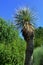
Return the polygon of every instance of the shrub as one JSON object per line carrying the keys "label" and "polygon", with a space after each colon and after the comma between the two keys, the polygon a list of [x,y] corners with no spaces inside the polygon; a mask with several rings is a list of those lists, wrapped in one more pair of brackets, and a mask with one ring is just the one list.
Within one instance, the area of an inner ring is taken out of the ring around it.
{"label": "shrub", "polygon": [[24,61],[24,57],[25,49],[25,42],[23,40],[19,39],[17,40],[16,40],[11,43],[6,45],[2,43],[1,45],[0,43],[0,65],[23,65]]}
{"label": "shrub", "polygon": [[0,18],[0,65],[23,65],[24,64],[24,60],[25,50],[25,41],[19,37],[17,29],[16,31],[13,25],[11,25],[7,24],[7,22]]}
{"label": "shrub", "polygon": [[12,24],[8,24],[7,21],[6,21],[1,18],[0,19],[0,42],[4,42],[9,43],[13,41],[13,40],[17,38],[15,37],[18,37],[18,32],[19,31],[15,30],[15,26]]}
{"label": "shrub", "polygon": [[41,47],[39,47],[34,50],[33,55],[33,59],[34,57],[33,61],[33,65],[43,65],[43,46]]}

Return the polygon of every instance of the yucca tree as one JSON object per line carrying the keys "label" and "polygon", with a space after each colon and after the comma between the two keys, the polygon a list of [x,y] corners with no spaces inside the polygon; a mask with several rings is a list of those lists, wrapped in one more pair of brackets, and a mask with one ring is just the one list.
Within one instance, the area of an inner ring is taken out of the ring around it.
{"label": "yucca tree", "polygon": [[22,34],[24,38],[27,43],[26,48],[26,52],[24,65],[30,65],[30,61],[33,51],[34,46],[33,43],[34,31],[33,22],[34,24],[33,19],[34,21],[34,17],[31,11],[27,8],[23,8],[19,10],[17,10],[16,16],[15,14],[15,19],[17,27],[21,29],[22,33]]}

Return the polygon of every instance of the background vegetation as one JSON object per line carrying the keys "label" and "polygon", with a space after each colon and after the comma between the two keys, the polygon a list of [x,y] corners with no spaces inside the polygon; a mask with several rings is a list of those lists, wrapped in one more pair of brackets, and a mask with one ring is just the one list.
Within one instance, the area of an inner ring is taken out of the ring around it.
{"label": "background vegetation", "polygon": [[35,42],[34,46],[36,47],[41,46],[43,45],[43,27],[40,27],[36,29],[35,32],[35,41],[33,42]]}

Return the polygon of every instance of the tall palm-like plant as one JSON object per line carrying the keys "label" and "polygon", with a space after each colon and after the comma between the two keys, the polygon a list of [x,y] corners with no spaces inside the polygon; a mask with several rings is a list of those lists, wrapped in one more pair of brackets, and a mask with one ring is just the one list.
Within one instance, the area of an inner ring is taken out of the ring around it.
{"label": "tall palm-like plant", "polygon": [[30,65],[30,61],[33,51],[33,47],[34,47],[33,43],[34,31],[33,22],[34,24],[33,19],[34,21],[34,17],[31,11],[27,8],[23,8],[23,9],[18,10],[15,16],[15,20],[17,24],[16,24],[18,28],[23,28],[21,29],[22,33],[22,34],[24,38],[27,43],[26,50],[25,60],[24,65]]}

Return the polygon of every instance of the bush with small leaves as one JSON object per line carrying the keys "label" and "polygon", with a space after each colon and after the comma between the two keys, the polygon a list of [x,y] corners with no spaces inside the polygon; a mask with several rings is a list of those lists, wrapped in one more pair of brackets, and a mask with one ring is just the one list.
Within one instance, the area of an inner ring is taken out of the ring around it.
{"label": "bush with small leaves", "polygon": [[0,42],[0,65],[23,65],[24,64],[24,60],[25,50],[25,42],[21,39],[17,38],[19,39],[17,39],[11,43],[9,44],[10,43],[6,44],[2,43],[2,45]]}
{"label": "bush with small leaves", "polygon": [[18,32],[19,31],[15,30],[15,26],[12,24],[8,24],[7,21],[6,21],[1,18],[0,19],[0,42],[4,42],[9,43],[13,41],[17,36],[18,38]]}
{"label": "bush with small leaves", "polygon": [[0,65],[24,65],[24,61],[25,49],[26,46],[24,45],[26,44],[24,40],[19,37],[17,29],[16,31],[13,25],[11,25],[7,24],[7,22],[0,18]]}

